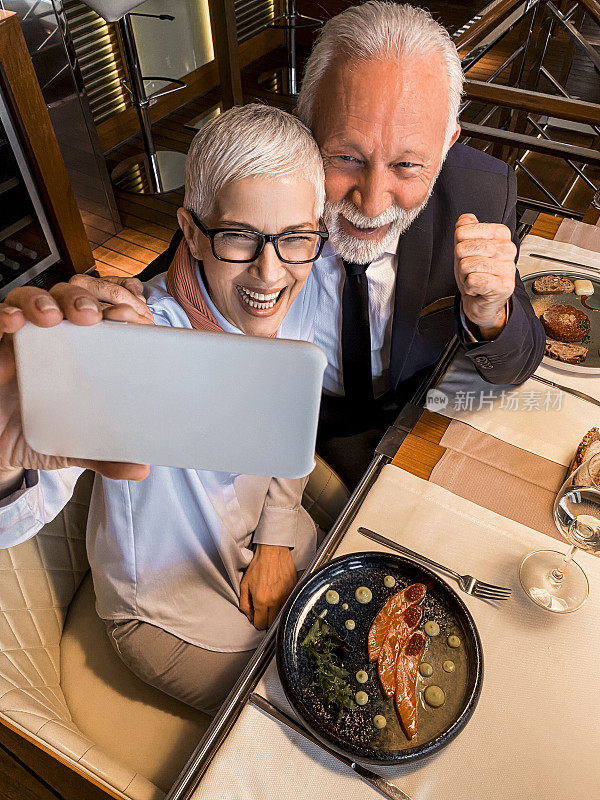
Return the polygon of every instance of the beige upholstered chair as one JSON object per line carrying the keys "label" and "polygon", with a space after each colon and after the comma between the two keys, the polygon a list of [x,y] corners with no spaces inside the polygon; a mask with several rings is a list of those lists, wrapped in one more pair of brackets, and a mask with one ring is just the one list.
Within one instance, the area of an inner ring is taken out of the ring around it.
{"label": "beige upholstered chair", "polygon": [[[158,800],[164,796],[206,729],[211,718],[172,699],[140,681],[125,668],[111,648],[102,622],[95,614],[93,588],[85,551],[85,529],[92,475],[84,473],[77,485],[74,497],[61,514],[32,539],[17,546],[0,551],[0,719],[53,753],[58,759],[77,768],[118,795],[131,800]],[[302,501],[321,528],[328,529],[347,501],[349,495],[339,478],[319,458]]]}

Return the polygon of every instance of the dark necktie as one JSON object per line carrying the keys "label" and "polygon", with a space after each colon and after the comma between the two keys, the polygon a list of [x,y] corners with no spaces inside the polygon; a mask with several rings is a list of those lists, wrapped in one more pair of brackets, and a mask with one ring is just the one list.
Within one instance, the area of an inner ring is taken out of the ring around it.
{"label": "dark necktie", "polygon": [[347,275],[343,286],[342,303],[342,366],[345,398],[355,406],[370,405],[373,401],[373,394],[371,364],[371,349],[368,283],[366,273],[369,264],[360,265],[342,260]]}

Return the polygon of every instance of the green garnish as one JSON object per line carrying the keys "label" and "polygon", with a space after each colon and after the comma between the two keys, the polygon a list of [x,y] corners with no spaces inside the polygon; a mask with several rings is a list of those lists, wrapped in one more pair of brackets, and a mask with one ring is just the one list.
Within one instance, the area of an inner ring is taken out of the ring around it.
{"label": "green garnish", "polygon": [[326,703],[336,706],[340,711],[342,708],[351,709],[355,706],[354,693],[347,681],[348,671],[341,667],[336,662],[335,650],[349,649],[332,626],[315,613],[316,618],[301,646],[306,648],[307,656],[315,665],[317,676],[312,685],[318,689]]}

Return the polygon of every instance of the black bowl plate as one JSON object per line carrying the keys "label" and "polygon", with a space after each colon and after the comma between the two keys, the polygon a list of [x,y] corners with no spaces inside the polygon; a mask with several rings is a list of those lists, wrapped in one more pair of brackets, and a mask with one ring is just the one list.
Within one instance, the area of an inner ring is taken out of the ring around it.
{"label": "black bowl plate", "polygon": [[[383,553],[361,553],[340,557],[328,563],[298,586],[286,606],[278,629],[277,648],[277,664],[280,678],[289,702],[315,736],[342,754],[370,764],[395,764],[411,761],[431,754],[446,744],[460,732],[474,711],[481,689],[483,674],[482,646],[473,619],[458,595],[434,573],[405,558]],[[417,684],[418,730],[416,737],[409,741],[402,730],[391,700],[384,695],[379,682],[376,663],[368,663],[367,634],[376,615],[391,595],[417,581],[427,585],[421,628],[429,620],[437,621],[441,629],[438,637],[428,637],[422,660],[432,664],[434,671],[430,678],[419,677]],[[367,704],[339,714],[335,708],[326,705],[314,687],[315,671],[301,644],[315,619],[314,612],[320,614],[327,609],[326,619],[349,645],[349,653],[338,658],[338,663],[349,671],[348,681],[354,692],[365,691],[369,697]],[[432,683],[444,689],[446,700],[442,708],[432,709],[423,700],[423,690]],[[355,590],[360,586],[368,586],[372,592],[372,601],[361,605],[355,598]],[[332,588],[341,596],[338,605],[327,604],[325,594]],[[380,731],[373,726],[373,717],[378,714],[385,716],[388,724]],[[449,648],[446,637],[451,634],[458,635],[461,644],[458,649]],[[354,676],[361,669],[368,673],[368,682],[360,685]],[[441,666],[448,659],[455,663],[455,672],[446,673]],[[383,581],[386,575],[392,575],[396,581],[394,588],[387,588]],[[344,625],[347,619],[355,620],[355,628],[349,631]]]}

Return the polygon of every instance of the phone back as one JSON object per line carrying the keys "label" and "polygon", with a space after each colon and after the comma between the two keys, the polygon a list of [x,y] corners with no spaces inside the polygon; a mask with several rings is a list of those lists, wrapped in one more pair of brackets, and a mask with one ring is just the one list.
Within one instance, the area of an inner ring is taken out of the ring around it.
{"label": "phone back", "polygon": [[66,321],[45,330],[28,323],[14,338],[25,438],[31,447],[45,454],[97,460],[122,461],[187,468],[282,477],[302,477],[312,470],[325,355],[316,346],[303,342],[106,321],[92,326],[76,326]]}

